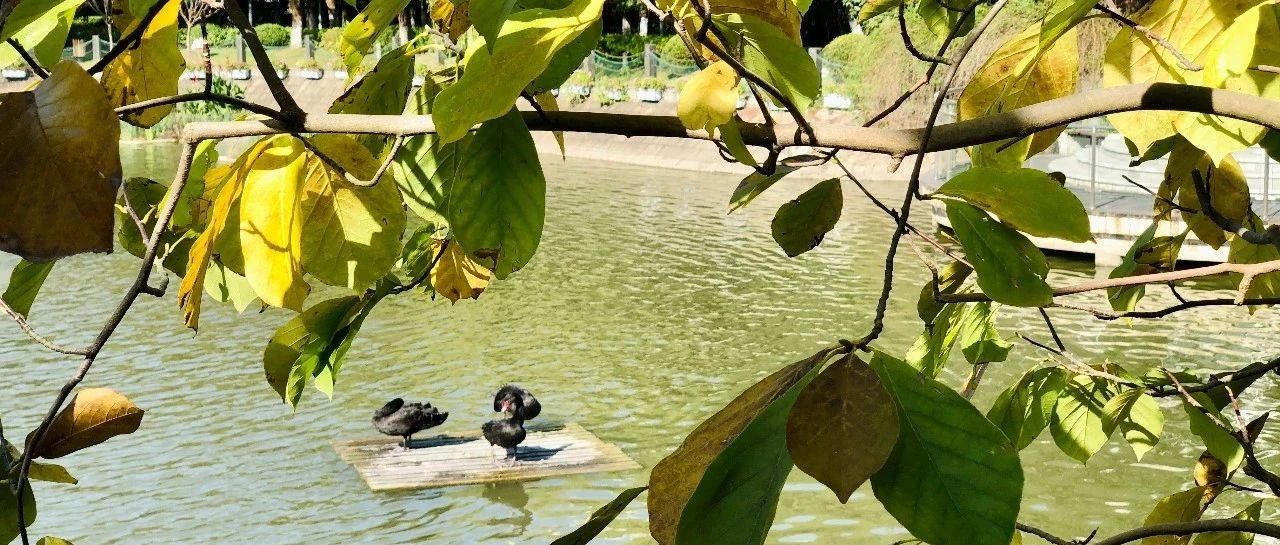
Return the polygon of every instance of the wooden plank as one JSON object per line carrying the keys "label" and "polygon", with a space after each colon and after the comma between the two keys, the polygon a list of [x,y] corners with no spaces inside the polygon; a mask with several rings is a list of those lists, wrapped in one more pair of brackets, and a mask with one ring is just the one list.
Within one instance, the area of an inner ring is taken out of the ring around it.
{"label": "wooden plank", "polygon": [[372,490],[404,490],[507,481],[528,480],[554,476],[640,469],[639,465],[615,445],[606,443],[575,422],[561,425],[530,427],[526,441],[521,444],[514,462],[504,461],[505,451],[491,445],[477,434],[454,436],[441,435],[413,440],[412,449],[402,449],[399,438],[383,437],[333,442],[333,447],[341,459],[352,466]]}

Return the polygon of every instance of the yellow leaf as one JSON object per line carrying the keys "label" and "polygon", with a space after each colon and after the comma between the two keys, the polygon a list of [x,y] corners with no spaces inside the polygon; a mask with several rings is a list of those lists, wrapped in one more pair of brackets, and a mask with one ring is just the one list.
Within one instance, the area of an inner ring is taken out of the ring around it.
{"label": "yellow leaf", "polygon": [[711,133],[715,127],[726,124],[732,119],[736,109],[737,97],[737,74],[726,61],[717,61],[692,76],[681,91],[677,106],[677,113],[684,126],[692,130],[704,130]]}
{"label": "yellow leaf", "polygon": [[[1244,173],[1236,161],[1229,157],[1219,165],[1215,165],[1206,153],[1183,140],[1179,140],[1170,154],[1166,170],[1166,178],[1177,187],[1179,204],[1194,211],[1202,208],[1196,190],[1194,172],[1199,174],[1201,180],[1207,184],[1213,208],[1227,219],[1244,222],[1248,213],[1250,202],[1250,196]],[[1204,213],[1182,211],[1181,217],[1200,240],[1216,249],[1227,241],[1227,234]]]}
{"label": "yellow leaf", "polygon": [[[1148,28],[1155,35],[1163,37],[1187,58],[1202,64],[1202,55],[1213,40],[1239,16],[1262,0],[1156,0],[1133,17],[1134,21]],[[1108,87],[1137,83],[1169,82],[1200,85],[1204,72],[1184,70],[1174,55],[1165,47],[1154,42],[1143,33],[1126,26],[1110,42],[1105,53],[1103,83]],[[1145,111],[1113,114],[1107,118],[1123,135],[1135,144],[1139,154],[1145,153],[1153,143],[1176,134],[1175,124],[1180,114],[1176,112]]]}
{"label": "yellow leaf", "polygon": [[[556,97],[548,91],[535,95],[535,99],[538,104],[543,110],[555,112],[560,110]],[[563,131],[553,131],[553,136],[557,143],[562,154],[562,159],[566,158],[565,151],[565,143]]]}
{"label": "yellow leaf", "polygon": [[[1280,22],[1276,4],[1264,4],[1255,7],[1237,18],[1233,24],[1218,36],[1203,55],[1205,62],[1202,84],[1275,100],[1280,99],[1280,75],[1270,72],[1251,70],[1251,66],[1274,64],[1280,57]],[[1267,131],[1264,127],[1246,122],[1220,116],[1187,113],[1179,116],[1175,125],[1179,133],[1208,153],[1214,163],[1221,163],[1227,155],[1258,143]]]}
{"label": "yellow leaf", "polygon": [[61,538],[50,536],[45,536],[38,541],[36,545],[73,545],[72,542],[66,540]]}
{"label": "yellow leaf", "polygon": [[[389,178],[368,187],[356,186],[314,154],[307,153],[306,174],[301,197],[300,220],[302,225],[301,252],[302,268],[309,274],[330,285],[342,286],[359,291],[369,287],[393,267],[400,252],[400,238],[406,223],[405,209],[398,190]],[[319,149],[354,175],[364,179],[372,178],[378,166],[369,151],[352,137],[338,135],[326,135],[334,138],[312,139]]]}
{"label": "yellow leaf", "polygon": [[470,257],[460,245],[455,242],[449,244],[430,276],[431,283],[435,291],[454,302],[464,298],[477,299],[490,282],[491,272]]}
{"label": "yellow leaf", "polygon": [[[1148,526],[1160,524],[1184,522],[1199,520],[1201,516],[1201,502],[1204,492],[1203,487],[1197,487],[1173,494],[1158,501],[1154,508],[1144,521],[1143,526]],[[1144,545],[1184,545],[1190,541],[1191,535],[1181,536],[1170,535],[1145,538],[1140,542]]]}
{"label": "yellow leaf", "polygon": [[238,220],[230,223],[228,219],[232,214],[234,205],[238,204],[248,166],[270,145],[270,139],[262,139],[249,148],[233,165],[216,167],[205,173],[206,194],[203,199],[212,203],[198,215],[204,217],[205,229],[193,243],[189,253],[186,273],[180,284],[177,296],[178,304],[183,310],[185,325],[194,330],[198,328],[200,310],[206,273],[217,242],[229,223],[238,224]]}
{"label": "yellow leaf", "polygon": [[439,30],[448,34],[450,38],[456,42],[466,31],[471,25],[469,17],[469,0],[463,0],[455,4],[454,0],[434,0],[431,6],[431,18]]}
{"label": "yellow leaf", "polygon": [[260,299],[267,305],[300,311],[311,288],[303,278],[301,259],[302,216],[300,210],[300,194],[307,154],[300,141],[290,135],[279,135],[268,140],[269,144],[247,167],[240,202],[240,242],[246,278]]}
{"label": "yellow leaf", "polygon": [[[1077,33],[1075,29],[1068,31],[1051,44],[1047,50],[1041,50],[1041,25],[1033,25],[1004,43],[977,72],[959,97],[957,105],[959,120],[966,120],[1006,111],[1068,95],[1075,91],[1079,72],[1078,64]],[[1058,127],[1042,131],[1003,151],[996,151],[1007,142],[998,142],[975,147],[969,150],[975,165],[1020,168],[1025,159],[1043,151],[1053,144],[1064,127]]]}
{"label": "yellow leaf", "polygon": [[[179,78],[185,66],[185,61],[178,47],[178,30],[177,21],[182,0],[161,0],[167,2],[144,31],[137,46],[128,48],[105,67],[102,76],[102,83],[113,106],[122,106],[153,99],[177,94]],[[122,117],[125,121],[140,127],[151,127],[169,114],[173,107],[169,105],[130,113]],[[131,13],[115,14],[112,21],[125,33],[131,31],[138,22]],[[127,10],[129,5],[124,2],[117,2],[111,5]]]}
{"label": "yellow leaf", "polygon": [[99,84],[74,61],[63,61],[54,67],[49,78],[41,82],[34,91],[0,94],[0,250],[16,254],[30,261],[47,261],[86,252],[111,252],[113,244],[114,200],[122,176],[118,150],[119,124]]}
{"label": "yellow leaf", "polygon": [[[708,5],[711,13],[718,15],[732,13],[752,16],[769,23],[781,30],[799,44],[801,17],[800,11],[794,0],[709,0]],[[702,22],[690,0],[660,0],[656,3],[663,10],[670,11],[684,21],[686,28],[697,29]]]}
{"label": "yellow leaf", "polygon": [[56,416],[39,443],[32,450],[33,457],[58,458],[101,443],[117,435],[129,434],[137,430],[145,413],[126,397],[109,388],[87,388],[78,392]]}

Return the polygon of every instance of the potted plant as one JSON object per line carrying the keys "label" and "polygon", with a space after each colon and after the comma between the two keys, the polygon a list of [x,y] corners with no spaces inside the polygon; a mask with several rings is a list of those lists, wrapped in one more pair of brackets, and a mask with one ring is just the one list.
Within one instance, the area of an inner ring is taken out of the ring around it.
{"label": "potted plant", "polygon": [[312,80],[318,80],[323,77],[324,71],[320,64],[313,58],[306,58],[295,63],[295,68],[299,76],[305,79]]}
{"label": "potted plant", "polygon": [[329,72],[334,79],[347,80],[349,75],[347,70],[341,58],[335,58],[329,62]]}
{"label": "potted plant", "polygon": [[606,106],[615,103],[627,101],[629,97],[628,96],[626,87],[621,80],[610,78],[600,79],[597,85],[600,91],[594,95],[602,106]]}
{"label": "potted plant", "polygon": [[414,70],[414,75],[412,79],[412,83],[413,87],[420,87],[425,84],[426,79],[429,75],[429,69],[424,65],[415,65]]}
{"label": "potted plant", "polygon": [[228,62],[223,66],[229,79],[243,81],[250,79],[252,72],[249,64],[243,61],[233,60]]}
{"label": "potted plant", "polygon": [[842,83],[830,86],[830,89],[824,89],[822,100],[822,104],[824,108],[836,110],[849,110],[853,108],[854,101],[857,97],[856,87],[849,82],[842,82]]}
{"label": "potted plant", "polygon": [[289,73],[289,69],[287,65],[282,62],[275,64],[275,70],[278,78],[282,80],[287,79]]}
{"label": "potted plant", "polygon": [[0,70],[0,74],[4,79],[12,81],[25,80],[31,75],[26,64],[20,62],[16,62]]}
{"label": "potted plant", "polygon": [[662,80],[656,77],[643,77],[636,81],[633,93],[637,99],[643,102],[654,103],[661,102],[667,84]]}
{"label": "potted plant", "polygon": [[592,76],[587,72],[579,70],[573,73],[562,87],[563,92],[570,97],[581,99],[591,95],[593,83]]}

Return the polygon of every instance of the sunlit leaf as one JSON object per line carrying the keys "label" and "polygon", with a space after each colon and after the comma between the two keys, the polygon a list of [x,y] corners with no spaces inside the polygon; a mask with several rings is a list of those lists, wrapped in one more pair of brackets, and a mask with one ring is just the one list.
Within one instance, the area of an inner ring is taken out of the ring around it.
{"label": "sunlit leaf", "polygon": [[992,218],[980,209],[962,202],[947,202],[946,207],[951,225],[977,275],[978,287],[995,301],[1015,306],[1043,306],[1052,302],[1052,290],[1045,281],[1048,271],[1048,265],[1042,252],[1024,236]]}
{"label": "sunlit leaf", "polygon": [[[362,76],[330,105],[328,113],[393,115],[404,112],[411,88],[414,69],[414,56],[407,52],[410,46],[406,44],[382,55],[372,70]],[[376,157],[380,157],[388,139],[384,136],[374,135],[361,135],[356,138]]]}
{"label": "sunlit leaf", "polygon": [[603,31],[603,19],[599,18],[574,39],[555,52],[546,69],[529,84],[528,91],[537,94],[557,89],[567,82],[574,72],[580,69],[585,59],[593,52],[600,41]]}
{"label": "sunlit leaf", "polygon": [[729,212],[733,212],[747,205],[762,193],[788,174],[798,170],[798,166],[778,165],[772,174],[767,175],[754,171],[741,181],[732,194],[729,205]]}
{"label": "sunlit leaf", "polygon": [[990,168],[974,167],[957,175],[938,188],[937,194],[960,198],[996,216],[1004,223],[1018,230],[1034,236],[1051,237],[1077,242],[1093,241],[1088,215],[1078,197],[1045,172],[1034,169],[1020,169],[1005,171]]}
{"label": "sunlit leaf", "polygon": [[122,177],[118,151],[119,124],[100,85],[74,61],[64,61],[53,67],[50,77],[42,82],[31,92],[19,92],[0,95],[0,192],[0,249],[33,261],[46,261],[86,252],[109,252],[112,248],[115,193]]}
{"label": "sunlit leaf", "polygon": [[828,367],[803,389],[791,410],[786,429],[787,446],[795,466],[830,488],[842,503],[847,503],[851,494],[883,466],[897,442],[899,434],[899,418],[897,406],[877,375],[868,365],[853,355],[849,355]]}
{"label": "sunlit leaf", "polygon": [[257,296],[247,279],[231,270],[220,262],[213,259],[209,264],[204,281],[204,290],[218,302],[230,302],[237,312],[244,312],[253,302],[257,300]]}
{"label": "sunlit leaf", "polygon": [[[470,134],[457,142],[443,143],[437,134],[424,134],[407,140],[398,154],[392,168],[393,175],[409,210],[426,221],[439,225],[447,225],[445,215],[448,195],[460,163],[461,151],[466,149],[470,142]],[[432,114],[432,105],[440,89],[431,78],[425,78],[423,85],[412,95],[405,110],[406,114],[427,115]]]}
{"label": "sunlit leaf", "polygon": [[500,31],[516,5],[516,0],[475,0],[469,3],[469,17],[472,25],[492,50],[492,45],[498,38]]}
{"label": "sunlit leaf", "polygon": [[9,283],[2,296],[4,302],[15,312],[25,317],[29,314],[33,303],[53,267],[54,262],[36,263],[21,259],[14,267],[9,278]]}
{"label": "sunlit leaf", "polygon": [[1000,430],[996,428],[969,402],[947,386],[924,376],[903,362],[877,352],[871,364],[900,407],[901,433],[888,462],[871,479],[875,496],[890,514],[916,537],[933,545],[1008,545],[1012,539],[1023,488],[1023,473],[1017,452]]}
{"label": "sunlit leaf", "polygon": [[354,71],[370,51],[376,38],[407,5],[409,0],[373,0],[343,28],[337,47],[345,66],[349,72]]}
{"label": "sunlit leaf", "polygon": [[470,0],[462,0],[456,3],[452,0],[432,0],[430,14],[432,22],[443,32],[456,42],[471,26],[469,14]]}
{"label": "sunlit leaf", "polygon": [[458,141],[475,124],[506,115],[523,90],[547,68],[555,54],[593,26],[600,16],[603,0],[574,0],[560,9],[534,8],[514,13],[502,27],[502,32],[490,51],[483,40],[475,40],[469,48],[463,62],[463,76],[454,84],[441,91],[434,106],[433,118],[443,143]]}
{"label": "sunlit leaf", "polygon": [[[77,6],[73,5],[60,12],[50,11],[34,21],[12,37],[30,53],[41,66],[51,66],[60,61],[74,20]],[[25,63],[18,51],[6,42],[0,42],[0,66],[10,66],[16,63]],[[19,9],[15,8],[14,13],[18,13]],[[57,7],[65,6],[60,3]],[[13,21],[12,15],[9,21]]]}
{"label": "sunlit leaf", "polygon": [[995,322],[995,307],[989,301],[968,305],[964,314],[957,327],[956,343],[961,347],[962,353],[969,363],[974,364],[1006,361],[1013,344],[1006,341],[999,335]]}
{"label": "sunlit leaf", "polygon": [[1139,460],[1159,442],[1163,430],[1164,418],[1161,410],[1155,399],[1140,388],[1131,388],[1110,399],[1103,408],[1104,433],[1109,436],[1113,430],[1119,429]]}
{"label": "sunlit leaf", "polygon": [[[75,485],[79,481],[63,466],[51,463],[32,461],[28,469],[28,478],[32,480]],[[20,468],[16,461],[21,458],[21,453],[15,445],[7,441],[2,441],[8,447],[9,460],[16,462],[10,467],[10,477],[17,478]],[[0,466],[0,475],[3,475],[2,466]]]}
{"label": "sunlit leaf", "polygon": [[[1144,520],[1143,526],[1150,526],[1160,524],[1195,521],[1201,519],[1201,499],[1204,492],[1200,486],[1165,497],[1158,501],[1151,512]],[[1191,535],[1180,536],[1168,535],[1149,537],[1142,539],[1142,545],[1184,545],[1190,541]]]}
{"label": "sunlit leaf", "polygon": [[677,106],[677,115],[686,128],[711,132],[716,128],[731,121],[735,112],[738,95],[737,86],[737,74],[726,61],[718,61],[709,65],[693,75],[681,90]]}
{"label": "sunlit leaf", "polygon": [[[178,46],[178,18],[182,0],[160,0],[166,3],[143,32],[137,45],[126,49],[106,66],[102,75],[102,83],[113,106],[122,106],[177,94],[179,79],[186,65]],[[173,106],[169,105],[130,113],[122,117],[126,121],[140,127],[152,127],[172,111]],[[125,34],[140,22],[141,13],[119,13],[112,17],[113,23]],[[111,4],[117,8],[126,3],[120,2]]]}
{"label": "sunlit leaf", "polygon": [[333,366],[344,355],[336,350],[343,340],[337,335],[360,310],[361,299],[352,295],[327,300],[312,306],[295,317],[275,332],[265,350],[263,358],[267,382],[285,402],[296,408],[301,397],[307,378],[313,376],[323,368]]}
{"label": "sunlit leaf", "polygon": [[1077,375],[1066,381],[1061,393],[1057,398],[1050,424],[1050,431],[1057,446],[1067,455],[1084,463],[1105,445],[1109,437],[1109,431],[1104,423],[1104,407],[1108,401],[1109,393],[1108,384],[1105,380],[1083,375]]}
{"label": "sunlit leaf", "polygon": [[[1193,545],[1252,545],[1254,541],[1254,533],[1239,531],[1221,531],[1219,532],[1207,532],[1196,535],[1193,541]],[[1261,520],[1261,510],[1264,500],[1258,500],[1241,511],[1232,518],[1239,520],[1257,521]]]}
{"label": "sunlit leaf", "polygon": [[857,16],[857,22],[865,24],[866,21],[879,15],[898,9],[898,6],[905,0],[866,0],[862,4]]}
{"label": "sunlit leaf", "polygon": [[[1166,170],[1166,177],[1176,188],[1178,204],[1186,209],[1194,211],[1203,209],[1195,186],[1197,178],[1207,186],[1213,209],[1229,220],[1241,222],[1247,218],[1250,202],[1250,194],[1244,172],[1234,159],[1228,157],[1222,164],[1215,164],[1207,154],[1184,140],[1174,144]],[[1204,213],[1181,210],[1182,218],[1201,241],[1216,249],[1227,242],[1227,234]]]}
{"label": "sunlit leaf", "polygon": [[245,276],[261,300],[267,305],[301,311],[303,302],[310,291],[310,286],[303,278],[301,241],[303,228],[300,207],[307,154],[299,140],[287,134],[268,139],[269,144],[253,162],[247,165],[240,202],[239,238],[244,260]]}
{"label": "sunlit leaf", "polygon": [[1212,411],[1214,416],[1219,416],[1218,409],[1212,405],[1208,397],[1201,394],[1192,394],[1204,409],[1195,407],[1184,399],[1182,406],[1188,417],[1190,431],[1201,439],[1209,452],[1226,464],[1228,471],[1233,471],[1240,466],[1244,459],[1245,453],[1243,448],[1230,432],[1222,427],[1209,415],[1205,411]]}
{"label": "sunlit leaf", "polygon": [[789,257],[796,257],[818,246],[826,235],[838,223],[843,207],[843,197],[839,178],[833,178],[818,183],[795,199],[784,204],[780,207],[771,224],[773,238]]}
{"label": "sunlit leaf", "polygon": [[79,391],[71,398],[54,419],[41,439],[31,450],[33,456],[47,459],[58,458],[101,443],[115,436],[133,433],[140,426],[144,412],[123,395],[109,388],[86,388]]}
{"label": "sunlit leaf", "polygon": [[453,242],[444,250],[444,254],[431,272],[430,279],[434,291],[454,302],[464,298],[477,299],[490,282],[491,271],[473,260],[459,244]]}
{"label": "sunlit leaf", "polygon": [[1031,370],[1024,374],[1020,380],[1000,394],[987,414],[987,418],[1007,436],[1018,450],[1024,449],[1032,443],[1049,424],[1059,397],[1066,386],[1067,376],[1060,367],[1044,367]]}
{"label": "sunlit leaf", "polygon": [[[650,473],[648,504],[650,532],[658,543],[665,545],[676,543],[677,530],[685,528],[682,515],[710,467],[744,432],[754,422],[779,400],[791,393],[791,401],[784,403],[788,411],[798,390],[795,386],[814,375],[810,372],[828,359],[830,351],[824,350],[811,357],[783,368],[750,387],[719,411],[697,427],[675,451],[657,464]],[[750,526],[756,530],[761,522],[766,530],[772,518],[772,510],[754,515],[768,518],[754,520]],[[781,444],[782,454],[785,455],[785,444]],[[729,522],[742,523],[741,518]],[[732,516],[729,511],[722,514]]]}
{"label": "sunlit leaf", "polygon": [[624,491],[616,498],[594,512],[586,523],[574,531],[559,538],[552,542],[551,545],[585,545],[593,539],[619,515],[623,512],[628,505],[640,494],[649,488],[645,486],[628,489]]}
{"label": "sunlit leaf", "polygon": [[460,160],[457,177],[449,189],[447,218],[456,241],[473,256],[496,263],[492,268],[497,278],[502,279],[523,267],[534,255],[541,237],[545,211],[546,182],[531,135],[518,111],[513,109],[507,115],[484,123],[472,138]]}
{"label": "sunlit leaf", "polygon": [[936,300],[935,293],[940,294],[953,294],[959,289],[972,272],[972,268],[960,261],[951,261],[939,271],[937,281],[932,279],[921,288],[920,295],[917,302],[917,313],[921,320],[927,324],[932,322],[943,308],[943,303]]}
{"label": "sunlit leaf", "polygon": [[[819,95],[822,83],[821,75],[809,54],[795,37],[763,18],[750,14],[729,14],[715,16],[716,24],[727,29],[730,36],[739,39],[734,49],[741,49],[743,63],[747,69],[756,74],[776,88],[803,112]],[[790,4],[784,0],[783,4]]]}
{"label": "sunlit leaf", "polygon": [[[1253,264],[1280,260],[1280,249],[1271,244],[1253,244],[1240,237],[1234,237],[1231,241],[1228,254],[1228,263]],[[1249,299],[1280,297],[1280,272],[1267,272],[1254,277],[1242,295]],[[1252,215],[1247,226],[1260,230],[1264,224],[1256,215]],[[1232,282],[1239,286],[1243,279],[1241,275],[1232,273]],[[1220,401],[1217,405],[1224,405]]]}
{"label": "sunlit leaf", "polygon": [[[1121,263],[1109,272],[1109,278],[1122,278],[1154,272],[1152,266],[1139,264],[1136,259],[1138,254],[1152,241],[1159,226],[1159,222],[1153,222],[1144,232],[1139,235],[1132,246],[1123,257]],[[1121,312],[1133,311],[1137,306],[1139,302],[1145,295],[1145,285],[1139,285],[1107,289],[1108,300],[1113,310]]]}
{"label": "sunlit leaf", "polygon": [[38,541],[36,545],[74,545],[69,541],[61,538],[50,536],[45,536]]}

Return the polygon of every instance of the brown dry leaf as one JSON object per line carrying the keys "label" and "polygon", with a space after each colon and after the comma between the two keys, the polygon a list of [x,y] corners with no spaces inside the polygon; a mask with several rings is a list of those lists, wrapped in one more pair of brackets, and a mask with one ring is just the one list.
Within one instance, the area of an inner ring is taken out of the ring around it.
{"label": "brown dry leaf", "polygon": [[749,424],[811,371],[829,358],[831,350],[824,350],[806,359],[789,365],[753,385],[697,427],[674,452],[658,463],[651,472],[648,505],[651,536],[662,545],[674,544],[683,510],[697,488],[707,468],[727,446],[733,442]]}
{"label": "brown dry leaf", "polygon": [[472,259],[458,243],[450,243],[431,273],[430,280],[435,291],[454,302],[464,298],[477,299],[490,282],[491,271]]}
{"label": "brown dry leaf", "polygon": [[895,401],[870,366],[852,354],[824,370],[801,392],[790,412],[787,424],[787,445],[795,466],[830,488],[842,503],[846,503],[853,492],[882,467],[889,457],[897,441],[899,433],[899,415]]}
{"label": "brown dry leaf", "polygon": [[118,435],[129,434],[137,430],[145,413],[123,395],[108,388],[88,388],[79,391],[57,415],[40,442],[32,450],[33,456],[49,459],[58,458],[101,443]]}
{"label": "brown dry leaf", "polygon": [[0,250],[16,254],[30,261],[47,261],[87,252],[111,252],[113,245],[114,210],[115,196],[122,177],[118,150],[119,124],[100,85],[74,61],[63,61],[54,67],[49,78],[40,83],[32,92],[8,93],[0,104]]}

